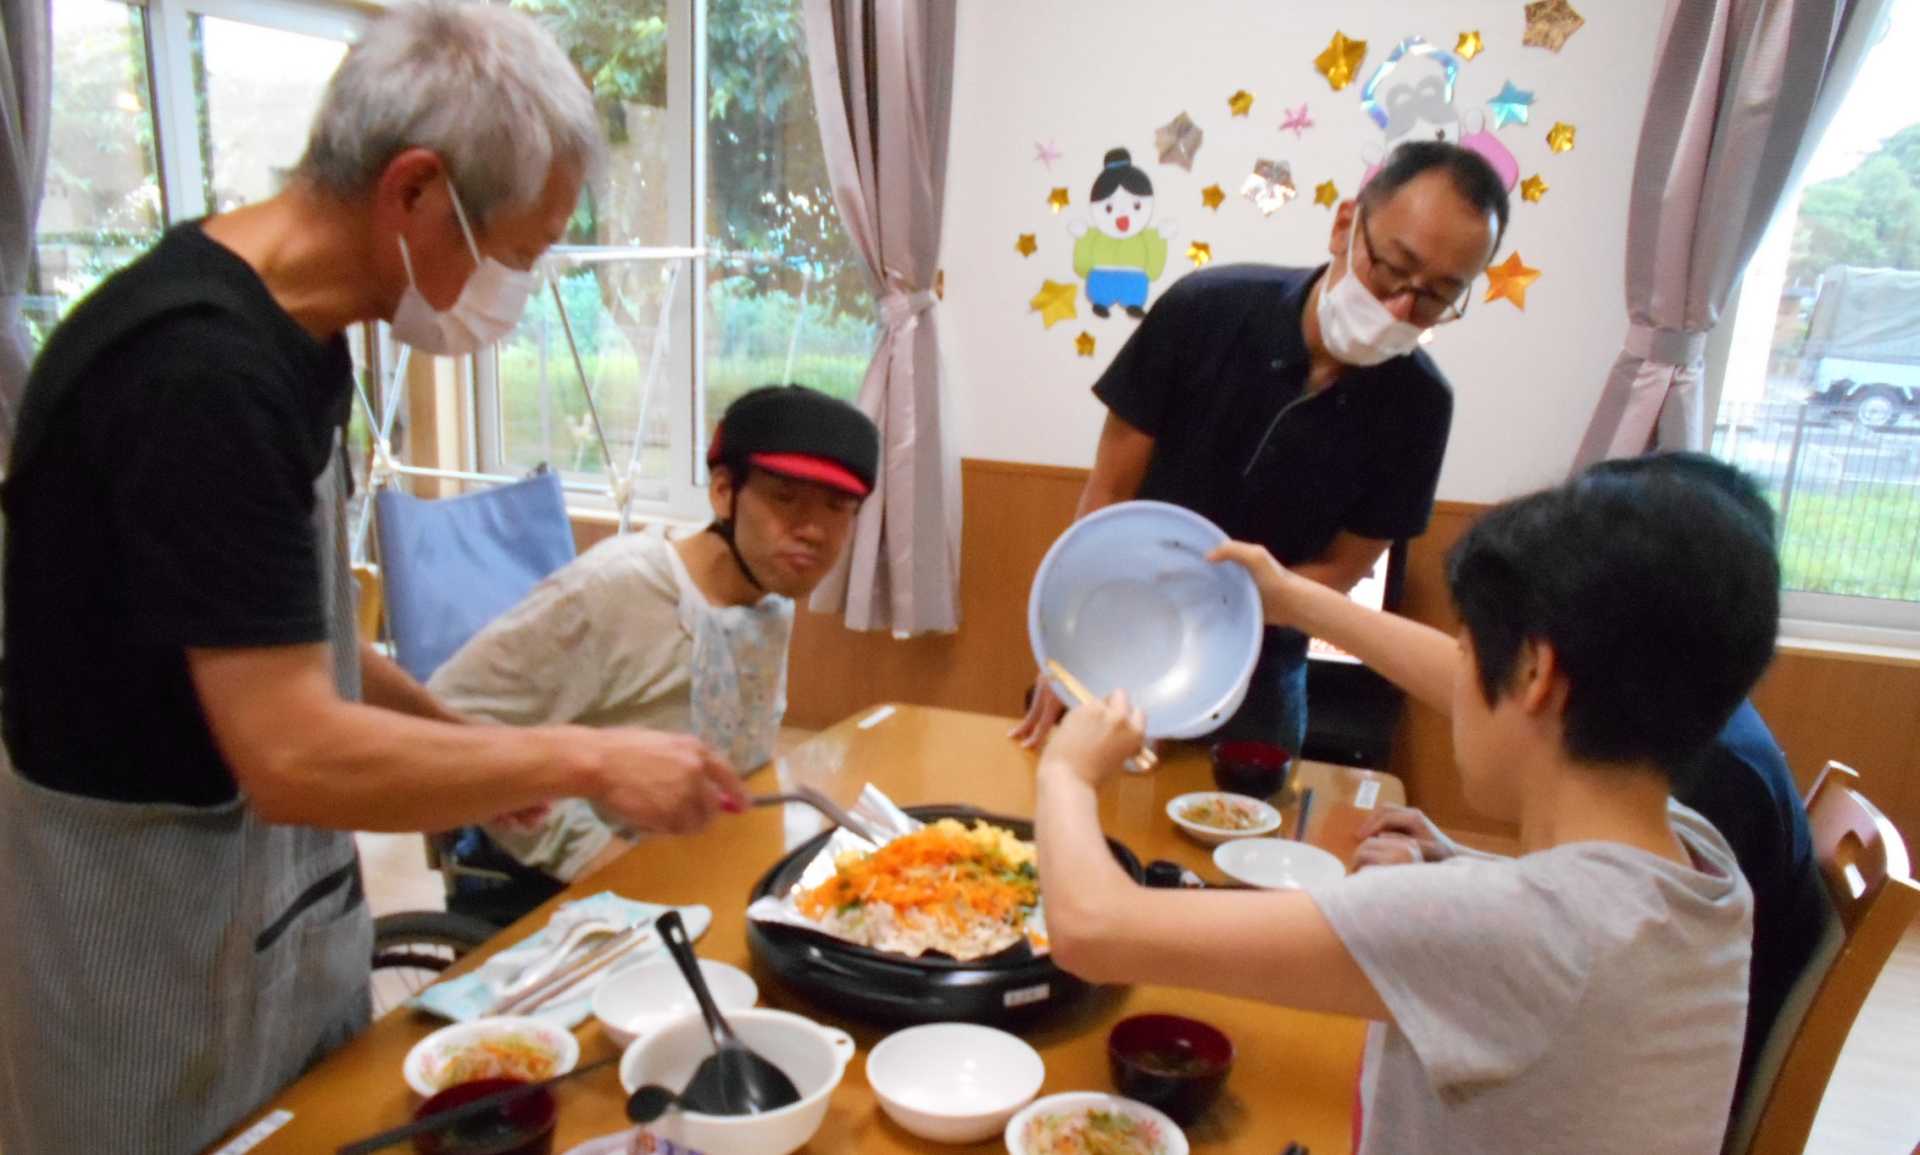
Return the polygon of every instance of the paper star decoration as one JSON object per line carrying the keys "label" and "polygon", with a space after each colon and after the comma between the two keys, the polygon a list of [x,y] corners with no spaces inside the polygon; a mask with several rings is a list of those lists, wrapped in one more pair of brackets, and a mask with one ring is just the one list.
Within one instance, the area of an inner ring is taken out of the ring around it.
{"label": "paper star decoration", "polygon": [[1488,103],[1487,108],[1493,119],[1493,125],[1496,130],[1512,123],[1527,124],[1530,120],[1530,106],[1534,98],[1533,92],[1519,89],[1511,80],[1507,80],[1498,94]]}
{"label": "paper star decoration", "polygon": [[1324,76],[1334,91],[1339,91],[1352,82],[1364,59],[1368,43],[1363,40],[1350,40],[1340,32],[1335,32],[1327,48],[1314,59],[1314,68]]}
{"label": "paper star decoration", "polygon": [[1243,182],[1241,194],[1252,202],[1264,216],[1268,216],[1286,205],[1297,194],[1289,164],[1264,159],[1257,161],[1251,174]]}
{"label": "paper star decoration", "polygon": [[1221,186],[1216,183],[1203,189],[1201,193],[1203,206],[1216,211],[1224,201],[1225,194]]}
{"label": "paper star decoration", "polygon": [[1501,264],[1489,267],[1486,271],[1489,284],[1484,300],[1488,303],[1505,298],[1524,312],[1527,288],[1540,277],[1542,271],[1524,265],[1519,253],[1515,251]]}
{"label": "paper star decoration", "polygon": [[1539,174],[1535,174],[1520,183],[1519,187],[1523,199],[1529,203],[1539,203],[1551,186]]}
{"label": "paper star decoration", "polygon": [[1078,317],[1075,301],[1077,291],[1075,283],[1044,280],[1041,290],[1030,301],[1030,311],[1038,311],[1041,315],[1044,328],[1050,329],[1055,322]]}
{"label": "paper star decoration", "polygon": [[1163,164],[1176,164],[1191,172],[1194,157],[1204,138],[1204,131],[1183,111],[1171,121],[1155,130],[1155,145],[1159,162]]}
{"label": "paper star decoration", "polygon": [[1037,249],[1037,242],[1036,235],[1032,233],[1018,234],[1015,249],[1024,257],[1030,257]]}
{"label": "paper star decoration", "polygon": [[1338,204],[1339,194],[1335,181],[1329,180],[1317,185],[1314,200],[1316,205],[1332,208]]}
{"label": "paper star decoration", "polygon": [[1297,109],[1287,110],[1280,126],[1280,131],[1293,131],[1298,139],[1303,135],[1305,130],[1314,126],[1314,122],[1308,114],[1308,104],[1304,102]]}
{"label": "paper star decoration", "polygon": [[1546,138],[1551,150],[1556,153],[1563,153],[1574,149],[1576,131],[1575,126],[1564,122],[1556,122]]}
{"label": "paper star decoration", "polygon": [[1484,47],[1482,36],[1478,30],[1460,32],[1458,37],[1454,54],[1464,61],[1470,61],[1482,52]]}
{"label": "paper star decoration", "polygon": [[1089,332],[1083,331],[1075,338],[1075,343],[1077,354],[1082,357],[1093,357],[1096,349],[1096,339]]}
{"label": "paper star decoration", "polygon": [[1583,26],[1584,20],[1567,0],[1537,0],[1525,6],[1526,28],[1523,38],[1523,45],[1545,48],[1558,53],[1568,39]]}
{"label": "paper star decoration", "polygon": [[1212,256],[1210,244],[1196,240],[1189,244],[1186,255],[1196,268],[1207,265],[1212,260]]}
{"label": "paper star decoration", "polygon": [[1228,100],[1231,115],[1235,117],[1244,117],[1249,114],[1254,102],[1254,95],[1244,90],[1236,90]]}
{"label": "paper star decoration", "polygon": [[1064,187],[1055,187],[1049,194],[1048,203],[1052,212],[1057,214],[1067,207],[1070,202],[1068,189]]}
{"label": "paper star decoration", "polygon": [[1044,164],[1050,172],[1054,162],[1061,158],[1061,154],[1051,141],[1044,143],[1036,141],[1034,145],[1036,161]]}

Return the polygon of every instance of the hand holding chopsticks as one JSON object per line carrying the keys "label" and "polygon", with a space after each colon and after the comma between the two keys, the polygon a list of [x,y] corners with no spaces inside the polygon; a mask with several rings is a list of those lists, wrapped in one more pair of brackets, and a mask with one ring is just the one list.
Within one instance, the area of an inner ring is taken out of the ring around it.
{"label": "hand holding chopsticks", "polygon": [[[1074,675],[1056,660],[1048,660],[1046,670],[1080,705],[1085,706],[1097,700],[1096,696]],[[1142,771],[1151,770],[1158,764],[1158,757],[1150,747],[1145,746],[1130,760]]]}

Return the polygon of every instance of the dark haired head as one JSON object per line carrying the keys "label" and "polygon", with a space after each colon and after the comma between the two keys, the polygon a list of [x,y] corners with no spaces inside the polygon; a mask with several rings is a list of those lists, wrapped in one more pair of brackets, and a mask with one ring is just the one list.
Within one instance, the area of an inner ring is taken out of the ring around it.
{"label": "dark haired head", "polygon": [[1609,476],[1626,477],[1671,476],[1714,488],[1740,506],[1764,529],[1769,541],[1777,541],[1776,514],[1763,489],[1753,476],[1733,465],[1707,454],[1693,451],[1664,451],[1631,458],[1612,459],[1596,463],[1585,470],[1585,476]]}
{"label": "dark haired head", "polygon": [[1385,203],[1416,177],[1432,171],[1445,172],[1456,192],[1480,214],[1492,213],[1496,222],[1492,252],[1497,252],[1508,223],[1510,202],[1502,180],[1485,158],[1471,150],[1449,142],[1416,140],[1403,143],[1396,147],[1358,195],[1358,204],[1371,210]]}
{"label": "dark haired head", "polygon": [[1593,470],[1561,486],[1507,503],[1490,512],[1456,545],[1449,558],[1448,582],[1477,659],[1481,694],[1491,706],[1510,690],[1523,646],[1532,641],[1550,647],[1568,688],[1562,723],[1566,751],[1575,758],[1598,763],[1652,762],[1674,777],[1714,737],[1760,676],[1773,653],[1778,620],[1780,572],[1771,537],[1735,497],[1680,470]]}
{"label": "dark haired head", "polygon": [[1147,173],[1132,164],[1129,151],[1124,148],[1113,148],[1105,154],[1103,170],[1093,183],[1089,198],[1093,202],[1104,200],[1118,188],[1137,195],[1150,196],[1153,191],[1152,183]]}

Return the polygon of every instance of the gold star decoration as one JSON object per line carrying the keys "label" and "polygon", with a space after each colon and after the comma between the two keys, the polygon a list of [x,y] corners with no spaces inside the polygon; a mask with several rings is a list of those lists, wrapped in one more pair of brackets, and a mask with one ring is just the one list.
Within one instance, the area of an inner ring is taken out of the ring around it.
{"label": "gold star decoration", "polygon": [[1057,214],[1066,208],[1070,202],[1068,189],[1064,187],[1057,187],[1052,189],[1048,197],[1048,204],[1052,212]]}
{"label": "gold star decoration", "polygon": [[1368,43],[1363,40],[1350,40],[1340,32],[1335,32],[1327,48],[1314,59],[1314,68],[1324,76],[1334,91],[1339,91],[1352,82],[1364,59]]}
{"label": "gold star decoration", "polygon": [[1249,114],[1255,99],[1253,95],[1245,90],[1237,90],[1227,99],[1231,114],[1235,117],[1244,117]]}
{"label": "gold star decoration", "polygon": [[1037,242],[1036,235],[1031,233],[1018,234],[1015,249],[1024,257],[1030,257],[1037,249]]}
{"label": "gold star decoration", "polygon": [[1083,330],[1075,339],[1075,343],[1077,354],[1082,357],[1094,357],[1096,346],[1096,340],[1093,335]]}
{"label": "gold star decoration", "polygon": [[1187,256],[1196,268],[1204,266],[1211,262],[1212,258],[1211,248],[1209,243],[1196,240],[1190,243],[1187,249]]}
{"label": "gold star decoration", "polygon": [[1575,126],[1564,122],[1557,122],[1548,133],[1546,138],[1552,152],[1561,153],[1570,151],[1574,148],[1576,131]]}
{"label": "gold star decoration", "polygon": [[1525,6],[1526,28],[1523,37],[1523,45],[1545,48],[1557,54],[1569,38],[1583,26],[1584,20],[1567,0],[1537,0]]}
{"label": "gold star decoration", "polygon": [[1484,47],[1482,36],[1478,30],[1460,32],[1456,45],[1455,54],[1463,60],[1470,61],[1482,52]]}
{"label": "gold star decoration", "polygon": [[1316,186],[1314,201],[1316,205],[1332,208],[1339,203],[1339,194],[1337,186],[1334,181],[1328,180]]}
{"label": "gold star decoration", "polygon": [[1201,195],[1204,207],[1216,211],[1224,201],[1226,195],[1220,185],[1214,184],[1203,189]]}
{"label": "gold star decoration", "polygon": [[1529,203],[1539,203],[1551,186],[1539,174],[1535,174],[1520,183],[1519,187],[1523,199]]}
{"label": "gold star decoration", "polygon": [[1541,276],[1541,270],[1525,266],[1516,249],[1502,264],[1489,267],[1486,271],[1489,284],[1484,300],[1489,303],[1501,299],[1508,300],[1521,310],[1525,309],[1527,288]]}
{"label": "gold star decoration", "polygon": [[1041,313],[1044,328],[1050,328],[1055,322],[1078,317],[1075,301],[1077,290],[1075,283],[1044,280],[1042,287],[1030,302],[1030,310]]}

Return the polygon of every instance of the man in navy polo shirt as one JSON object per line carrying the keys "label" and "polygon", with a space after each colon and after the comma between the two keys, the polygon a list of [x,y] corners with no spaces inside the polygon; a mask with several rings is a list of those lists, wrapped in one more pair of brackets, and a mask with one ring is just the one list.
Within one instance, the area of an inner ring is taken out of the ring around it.
{"label": "man in navy polo shirt", "polygon": [[[1498,175],[1475,153],[1443,142],[1413,142],[1397,148],[1356,198],[1338,206],[1329,240],[1330,263],[1312,269],[1238,264],[1187,275],[1163,295],[1093,389],[1109,411],[1077,516],[1133,498],[1171,502],[1206,516],[1234,539],[1261,543],[1292,570],[1344,592],[1366,575],[1393,540],[1417,536],[1426,528],[1450,426],[1452,392],[1436,365],[1416,347],[1426,329],[1460,319],[1475,279],[1492,259],[1508,220],[1508,199]],[[1306,730],[1306,636],[1295,631],[1269,628],[1245,703],[1214,737],[1259,739],[1298,751]],[[1062,710],[1043,676],[1014,738],[1040,746]]]}

